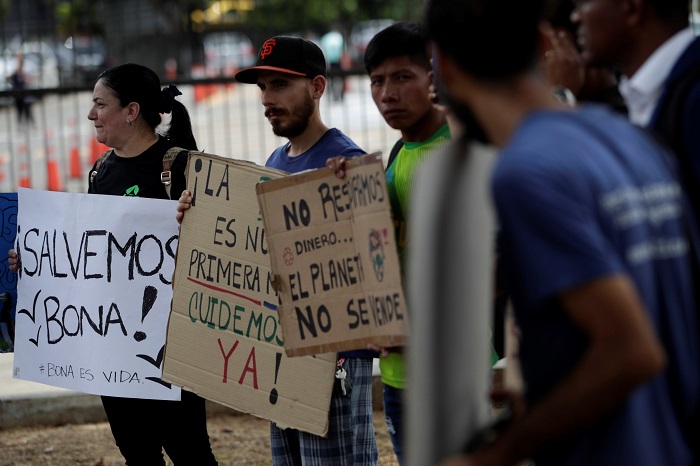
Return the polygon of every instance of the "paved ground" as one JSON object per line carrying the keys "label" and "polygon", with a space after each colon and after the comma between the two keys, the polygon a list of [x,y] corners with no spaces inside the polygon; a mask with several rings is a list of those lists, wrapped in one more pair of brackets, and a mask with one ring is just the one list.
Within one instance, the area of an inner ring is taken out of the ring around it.
{"label": "paved ground", "polygon": [[[0,354],[0,466],[102,466],[123,464],[123,460],[115,445],[98,396],[92,395],[12,378],[13,354]],[[213,449],[221,466],[263,465],[269,463],[269,427],[267,421],[209,402],[208,407],[208,427]],[[375,405],[374,423],[378,446],[380,466],[397,466],[380,405]],[[376,382],[374,396],[375,400],[381,400],[381,385]]]}
{"label": "paved ground", "polygon": [[104,414],[99,397],[61,388],[46,385],[12,378],[13,358],[13,353],[0,354],[0,429],[22,426],[30,426],[37,423],[50,424],[78,423],[95,421],[104,419]]}
{"label": "paved ground", "polygon": [[[0,466],[124,466],[124,461],[116,447],[107,421],[54,427],[37,426],[0,430]],[[220,466],[265,466],[271,463],[270,455],[269,426],[268,422],[250,415],[217,413],[208,416],[207,423],[212,448]],[[398,466],[381,411],[374,411],[374,423],[378,449],[378,466]]]}
{"label": "paved ground", "polygon": [[[28,381],[12,378],[13,358],[13,353],[0,354],[0,430],[16,427],[29,426],[38,424],[49,425],[75,424],[101,421],[106,420],[99,396],[79,392]],[[381,386],[377,379],[378,372],[378,365],[375,359],[375,382],[374,393],[375,409],[381,410]],[[208,413],[229,413],[233,410],[210,401],[208,405]]]}

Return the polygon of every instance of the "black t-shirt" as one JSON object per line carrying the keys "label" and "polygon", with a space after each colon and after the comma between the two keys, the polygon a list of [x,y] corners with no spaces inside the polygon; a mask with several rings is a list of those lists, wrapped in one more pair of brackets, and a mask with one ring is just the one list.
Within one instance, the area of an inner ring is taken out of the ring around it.
{"label": "black t-shirt", "polygon": [[[167,151],[173,146],[171,142],[160,136],[158,141],[141,154],[135,157],[119,157],[112,151],[102,164],[89,187],[88,193],[164,199],[168,198],[160,176],[163,170],[163,158]],[[186,185],[184,176],[187,160],[187,153],[183,152],[176,157],[171,166],[171,197],[175,199],[179,198]],[[91,172],[95,170],[94,165]]]}

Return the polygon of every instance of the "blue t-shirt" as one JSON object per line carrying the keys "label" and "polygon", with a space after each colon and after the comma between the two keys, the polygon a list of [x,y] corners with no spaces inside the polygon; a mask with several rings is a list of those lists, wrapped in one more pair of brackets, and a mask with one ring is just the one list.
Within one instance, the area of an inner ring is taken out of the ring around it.
{"label": "blue t-shirt", "polygon": [[290,143],[288,143],[276,149],[267,160],[266,166],[286,171],[290,173],[298,173],[305,170],[325,167],[327,159],[337,156],[344,156],[348,157],[362,155],[366,153],[343,133],[335,128],[331,128],[310,148],[306,151],[298,156],[290,157],[287,153]]}
{"label": "blue t-shirt", "polygon": [[698,347],[698,327],[688,246],[682,216],[687,206],[666,157],[651,138],[625,120],[600,107],[586,106],[577,111],[537,111],[526,118],[503,152],[493,176],[493,193],[503,234],[504,256],[516,318],[522,333],[519,353],[529,404],[539,401],[573,369],[586,349],[588,340],[563,311],[556,297],[563,292],[595,279],[616,274],[627,274],[635,284],[668,355],[668,369],[634,392],[620,407],[588,429],[551,448],[546,455],[535,458],[537,465],[690,465],[692,456],[682,432],[692,413],[697,413],[700,382]]}
{"label": "blue t-shirt", "polygon": [[[287,152],[290,142],[276,149],[267,160],[266,166],[283,170],[292,173],[298,173],[307,170],[325,167],[327,159],[338,156],[352,157],[362,155],[366,153],[348,137],[336,128],[331,128],[309,149],[298,156],[290,157]],[[354,357],[371,358],[376,357],[376,353],[368,350],[356,350],[338,353],[340,357]]]}

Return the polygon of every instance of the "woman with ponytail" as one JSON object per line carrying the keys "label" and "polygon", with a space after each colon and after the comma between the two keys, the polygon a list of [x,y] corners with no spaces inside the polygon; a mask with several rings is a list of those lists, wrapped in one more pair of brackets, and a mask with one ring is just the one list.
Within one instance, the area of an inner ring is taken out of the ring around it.
{"label": "woman with ponytail", "polygon": [[[149,68],[135,64],[124,64],[107,70],[100,75],[94,89],[92,104],[88,117],[94,123],[97,140],[111,148],[94,166],[90,174],[89,193],[166,199],[170,196],[161,180],[164,156],[172,146],[192,150],[197,149],[188,112],[182,103],[174,98],[182,93],[173,85],[162,89],[158,76]],[[175,466],[209,466],[217,464],[211,449],[207,430],[205,400],[192,393],[182,390],[181,401],[151,400],[103,396],[102,401],[116,443],[129,466],[165,466],[163,448]],[[186,151],[182,151],[171,163],[171,191],[179,195],[185,188]],[[171,114],[169,126],[162,132],[162,114]]]}

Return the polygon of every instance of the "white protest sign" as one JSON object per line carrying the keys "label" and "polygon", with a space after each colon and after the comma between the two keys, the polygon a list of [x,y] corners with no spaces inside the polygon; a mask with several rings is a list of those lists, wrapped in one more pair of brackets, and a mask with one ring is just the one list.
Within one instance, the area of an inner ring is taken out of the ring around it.
{"label": "white protest sign", "polygon": [[171,283],[178,237],[175,201],[96,195],[76,194],[20,189],[16,246],[20,259],[14,366],[13,377],[99,395],[161,399],[180,399],[180,388],[160,380],[167,322],[172,296]]}

